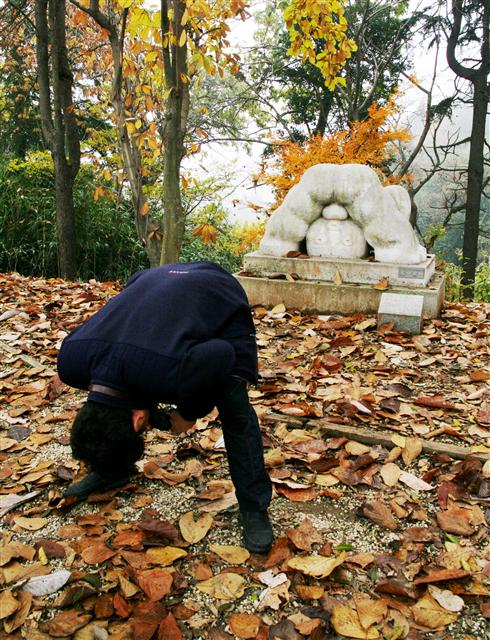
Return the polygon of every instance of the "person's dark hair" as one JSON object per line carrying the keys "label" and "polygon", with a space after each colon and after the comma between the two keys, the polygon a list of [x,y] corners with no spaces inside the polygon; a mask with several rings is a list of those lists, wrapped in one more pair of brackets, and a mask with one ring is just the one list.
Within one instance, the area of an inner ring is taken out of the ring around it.
{"label": "person's dark hair", "polygon": [[73,457],[86,463],[94,471],[103,475],[112,476],[122,474],[132,469],[134,462],[143,455],[144,447],[143,436],[133,431],[132,410],[106,406],[102,404],[91,402],[86,402],[79,411],[73,423],[70,437],[70,441]]}

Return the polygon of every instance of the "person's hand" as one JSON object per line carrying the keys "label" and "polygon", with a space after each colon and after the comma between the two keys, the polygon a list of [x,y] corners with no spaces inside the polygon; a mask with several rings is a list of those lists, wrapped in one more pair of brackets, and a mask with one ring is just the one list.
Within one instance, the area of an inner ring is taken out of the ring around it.
{"label": "person's hand", "polygon": [[189,421],[183,418],[177,410],[173,410],[170,414],[171,430],[172,433],[177,434],[183,433],[188,431],[195,425],[195,421]]}

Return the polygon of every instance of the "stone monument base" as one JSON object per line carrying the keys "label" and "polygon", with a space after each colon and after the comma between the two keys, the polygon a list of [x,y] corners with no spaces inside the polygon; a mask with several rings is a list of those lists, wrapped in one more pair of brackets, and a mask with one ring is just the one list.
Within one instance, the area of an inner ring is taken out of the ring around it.
{"label": "stone monument base", "polygon": [[[237,279],[244,288],[252,306],[259,305],[270,307],[283,303],[287,308],[326,314],[352,314],[356,313],[377,314],[378,308],[383,290],[374,289],[373,285],[345,283],[339,284],[317,280],[285,280],[273,278],[236,275]],[[390,285],[387,292],[401,294],[414,294],[423,296],[423,314],[425,318],[435,318],[439,315],[444,299],[445,276],[441,273],[436,272],[427,286],[416,286]],[[311,259],[300,262],[312,262]]]}
{"label": "stone monument base", "polygon": [[429,255],[425,261],[419,264],[408,265],[377,262],[363,259],[348,259],[311,257],[303,259],[299,258],[275,257],[254,252],[244,255],[243,270],[258,276],[266,277],[277,273],[290,274],[295,273],[303,280],[320,280],[334,283],[339,274],[343,283],[364,284],[376,284],[384,277],[388,278],[390,285],[404,285],[425,287],[434,275],[435,271],[435,255]]}

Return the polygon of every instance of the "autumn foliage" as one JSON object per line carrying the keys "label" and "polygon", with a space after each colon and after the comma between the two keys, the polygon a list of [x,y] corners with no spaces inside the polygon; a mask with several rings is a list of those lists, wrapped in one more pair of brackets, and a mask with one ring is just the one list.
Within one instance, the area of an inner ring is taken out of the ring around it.
{"label": "autumn foliage", "polygon": [[280,204],[291,187],[298,183],[306,169],[321,163],[346,164],[353,163],[367,165],[378,171],[380,178],[390,182],[400,182],[400,179],[394,179],[389,173],[389,162],[397,151],[396,143],[408,141],[409,133],[407,129],[390,126],[389,119],[396,111],[396,104],[392,98],[384,105],[372,104],[368,110],[369,117],[365,120],[352,122],[348,129],[334,132],[326,136],[316,135],[305,141],[293,142],[288,140],[275,142],[275,156],[259,177],[262,181],[274,187],[276,195],[275,207]]}

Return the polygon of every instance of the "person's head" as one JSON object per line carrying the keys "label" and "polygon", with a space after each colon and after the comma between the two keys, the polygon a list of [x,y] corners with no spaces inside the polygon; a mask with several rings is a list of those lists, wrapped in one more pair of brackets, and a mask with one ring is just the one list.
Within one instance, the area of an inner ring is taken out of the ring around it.
{"label": "person's head", "polygon": [[86,402],[76,416],[72,426],[70,441],[73,457],[86,463],[92,470],[105,475],[113,475],[130,470],[135,462],[142,456],[144,449],[144,443],[142,435],[136,427],[134,420],[134,412],[130,409],[106,406],[102,404],[91,402]]}

